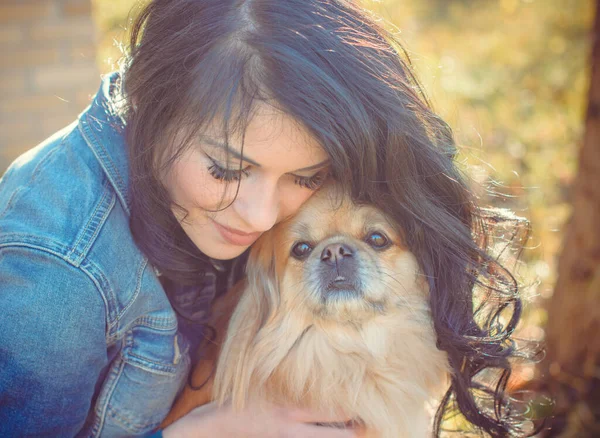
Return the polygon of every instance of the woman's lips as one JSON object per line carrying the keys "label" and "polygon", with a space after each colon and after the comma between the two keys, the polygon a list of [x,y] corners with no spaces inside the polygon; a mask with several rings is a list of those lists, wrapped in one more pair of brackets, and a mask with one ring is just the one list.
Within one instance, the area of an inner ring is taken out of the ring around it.
{"label": "woman's lips", "polygon": [[238,246],[248,246],[255,242],[262,233],[260,232],[250,233],[246,233],[233,229],[224,226],[220,224],[213,220],[215,227],[219,232],[224,240],[231,244]]}

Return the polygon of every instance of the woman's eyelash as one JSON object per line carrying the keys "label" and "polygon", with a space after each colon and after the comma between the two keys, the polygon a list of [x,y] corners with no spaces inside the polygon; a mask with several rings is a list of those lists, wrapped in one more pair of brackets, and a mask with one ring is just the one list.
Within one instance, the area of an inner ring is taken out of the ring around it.
{"label": "woman's eyelash", "polygon": [[327,172],[322,171],[310,177],[306,177],[296,176],[294,182],[302,187],[306,188],[310,190],[315,190],[319,188],[323,183],[328,175]]}
{"label": "woman's eyelash", "polygon": [[239,181],[241,178],[249,175],[249,169],[245,168],[233,170],[224,168],[217,163],[214,159],[207,155],[207,158],[210,160],[211,164],[208,168],[208,170],[212,177],[218,180],[223,181],[229,182],[234,181]]}

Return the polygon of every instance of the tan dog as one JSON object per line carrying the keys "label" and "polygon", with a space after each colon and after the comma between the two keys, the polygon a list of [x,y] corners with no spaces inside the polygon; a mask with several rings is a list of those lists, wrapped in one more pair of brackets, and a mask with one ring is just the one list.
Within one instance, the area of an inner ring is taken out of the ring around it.
{"label": "tan dog", "polygon": [[[447,355],[436,348],[436,337],[430,315],[426,283],[420,274],[417,259],[403,246],[401,236],[381,212],[372,207],[355,205],[332,184],[314,195],[294,218],[278,225],[262,236],[252,249],[247,267],[247,281],[227,294],[214,308],[213,323],[219,335],[217,341],[204,346],[206,359],[196,367],[192,380],[196,386],[209,379],[209,383],[199,391],[186,388],[165,423],[170,423],[195,407],[214,399],[220,402],[231,401],[236,408],[265,401],[272,403],[306,408],[336,418],[353,418],[364,424],[369,435],[386,438],[430,436],[432,427],[426,404],[439,395],[447,376]],[[226,334],[213,382],[210,378],[221,340]],[[226,330],[229,314],[242,295]]]}

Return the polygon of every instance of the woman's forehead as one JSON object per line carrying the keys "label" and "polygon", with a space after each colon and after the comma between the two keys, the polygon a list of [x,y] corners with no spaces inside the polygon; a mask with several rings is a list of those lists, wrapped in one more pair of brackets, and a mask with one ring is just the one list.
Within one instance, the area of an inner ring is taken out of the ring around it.
{"label": "woman's forehead", "polygon": [[243,148],[243,155],[245,160],[261,167],[290,167],[296,169],[312,166],[328,159],[328,155],[318,142],[303,125],[291,116],[273,106],[261,103],[257,107],[244,129],[237,129],[226,134],[224,128],[227,124],[218,119],[207,127],[201,136],[203,143],[223,150],[227,149],[235,155],[239,155]]}

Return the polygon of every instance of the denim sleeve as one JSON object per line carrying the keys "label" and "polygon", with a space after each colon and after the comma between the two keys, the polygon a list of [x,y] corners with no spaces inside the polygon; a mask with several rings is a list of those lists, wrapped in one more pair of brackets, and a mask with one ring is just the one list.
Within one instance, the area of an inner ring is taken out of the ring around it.
{"label": "denim sleeve", "polygon": [[107,364],[106,339],[106,308],[99,290],[83,270],[50,253],[32,248],[11,246],[0,249],[0,436],[39,436],[66,437],[76,435],[83,427],[91,405],[96,383],[102,369]]}

